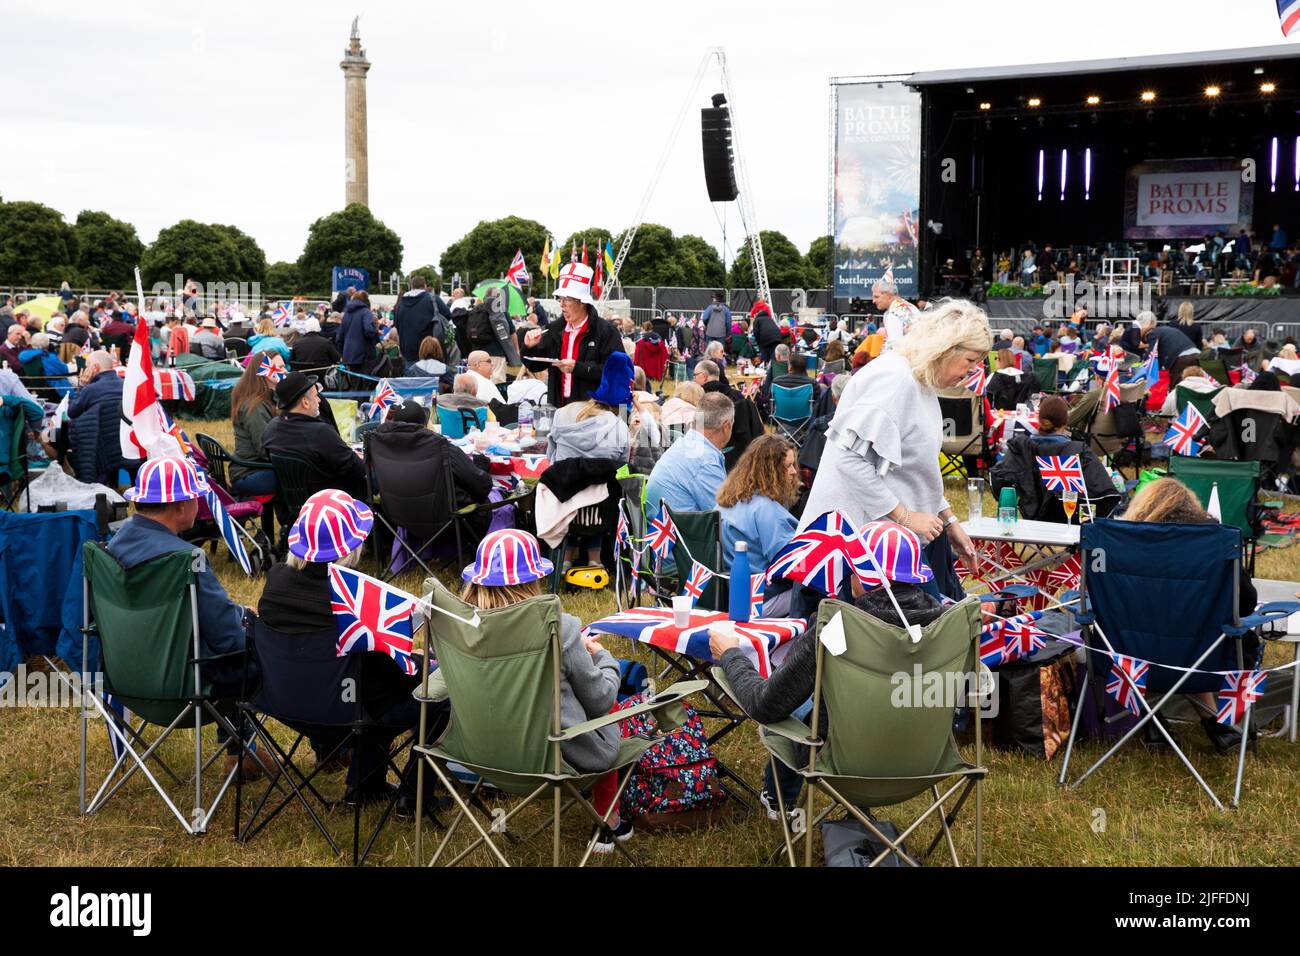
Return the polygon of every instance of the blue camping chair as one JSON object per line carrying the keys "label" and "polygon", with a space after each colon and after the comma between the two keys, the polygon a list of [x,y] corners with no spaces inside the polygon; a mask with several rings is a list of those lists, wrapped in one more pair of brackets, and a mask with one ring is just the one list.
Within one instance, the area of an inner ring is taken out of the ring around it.
{"label": "blue camping chair", "polygon": [[479,408],[472,411],[467,409],[448,409],[438,405],[437,410],[442,435],[449,439],[456,439],[463,438],[471,428],[485,429],[487,420],[487,408]]}
{"label": "blue camping chair", "polygon": [[[1247,670],[1258,666],[1263,648],[1246,661],[1242,640],[1249,630],[1300,610],[1300,602],[1266,604],[1251,616],[1239,617],[1238,606],[1242,543],[1239,528],[1214,524],[1159,524],[1100,519],[1082,526],[1082,610],[1078,617],[1086,650],[1088,677],[1083,683],[1059,780],[1064,785],[1088,690],[1098,693],[1093,681],[1106,681],[1111,672],[1111,652],[1149,662],[1144,693],[1136,695],[1141,716],[1137,724],[1070,786],[1075,788],[1149,722],[1156,727],[1219,809],[1224,806],[1155,716],[1172,695],[1220,691],[1224,678],[1215,672]],[[1248,705],[1241,723],[1241,743],[1232,806],[1239,801],[1252,708]]]}
{"label": "blue camping chair", "polygon": [[812,407],[814,388],[812,382],[794,387],[785,387],[772,384],[772,419],[779,432],[800,447],[812,420]]}

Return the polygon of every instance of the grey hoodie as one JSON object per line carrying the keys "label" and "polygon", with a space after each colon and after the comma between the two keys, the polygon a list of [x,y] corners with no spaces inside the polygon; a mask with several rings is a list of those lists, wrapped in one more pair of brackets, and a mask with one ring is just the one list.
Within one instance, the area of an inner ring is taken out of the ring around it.
{"label": "grey hoodie", "polygon": [[548,440],[548,457],[555,462],[577,457],[627,460],[629,451],[629,433],[626,423],[614,413],[604,412],[579,421],[574,417],[584,403],[568,405],[556,414]]}

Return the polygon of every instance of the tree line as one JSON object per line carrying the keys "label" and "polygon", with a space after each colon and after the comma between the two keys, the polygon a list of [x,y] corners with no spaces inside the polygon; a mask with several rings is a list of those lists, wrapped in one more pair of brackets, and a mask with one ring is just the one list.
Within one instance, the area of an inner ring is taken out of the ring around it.
{"label": "tree line", "polygon": [[[360,266],[375,276],[401,272],[402,240],[364,205],[352,204],[311,223],[302,253],[296,261],[268,262],[258,242],[235,226],[184,219],[161,230],[152,244],[142,244],[133,225],[102,211],[83,210],[71,224],[55,209],[36,202],[4,202],[0,196],[0,285],[53,287],[64,281],[77,288],[132,288],[134,266],[140,265],[145,288],[180,275],[203,282],[258,282],[265,295],[327,295],[333,265]],[[536,288],[546,288],[539,267],[543,244],[552,239],[554,253],[566,259],[571,249],[586,244],[591,263],[608,241],[616,255],[624,234],[597,227],[576,231],[560,240],[540,222],[513,216],[479,223],[445,250],[438,263],[413,268],[405,277],[423,274],[435,288],[456,274],[469,283],[502,275],[518,249],[523,251]],[[727,271],[714,245],[696,235],[675,236],[667,226],[647,222],[641,226],[619,276],[625,286],[752,287],[753,269],[747,242]],[[824,288],[829,280],[831,257],[830,237],[818,237],[804,254],[780,231],[760,231],[771,287]]]}

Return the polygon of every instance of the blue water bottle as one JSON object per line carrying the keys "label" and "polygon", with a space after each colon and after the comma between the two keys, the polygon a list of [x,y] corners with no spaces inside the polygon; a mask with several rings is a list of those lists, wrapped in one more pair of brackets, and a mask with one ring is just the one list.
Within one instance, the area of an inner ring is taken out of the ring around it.
{"label": "blue water bottle", "polygon": [[747,623],[750,619],[750,569],[746,542],[737,540],[730,572],[729,603],[729,620]]}

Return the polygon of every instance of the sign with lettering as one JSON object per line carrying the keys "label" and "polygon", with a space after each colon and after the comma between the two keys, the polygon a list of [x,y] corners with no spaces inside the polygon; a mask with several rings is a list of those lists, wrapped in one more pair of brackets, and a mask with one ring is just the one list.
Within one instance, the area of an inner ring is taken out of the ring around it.
{"label": "sign with lettering", "polygon": [[834,194],[834,280],[836,297],[869,297],[876,282],[890,275],[902,296],[916,298],[918,287],[921,110],[920,93],[897,81],[843,84],[833,87],[836,115]]}
{"label": "sign with lettering", "polygon": [[1249,226],[1253,204],[1253,184],[1244,180],[1240,161],[1229,158],[1155,161],[1141,164],[1129,169],[1126,193],[1125,237],[1131,239],[1154,238],[1200,238],[1219,230],[1236,233],[1243,225]]}

